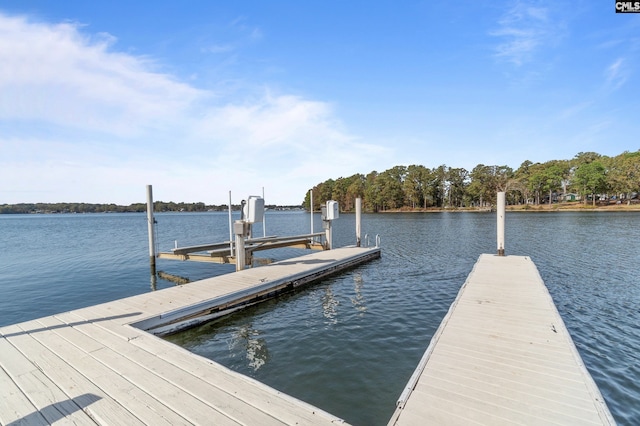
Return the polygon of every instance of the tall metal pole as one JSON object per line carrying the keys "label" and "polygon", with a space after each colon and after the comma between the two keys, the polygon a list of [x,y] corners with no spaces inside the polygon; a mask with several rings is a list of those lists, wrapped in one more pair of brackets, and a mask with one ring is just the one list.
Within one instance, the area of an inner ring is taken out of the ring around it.
{"label": "tall metal pole", "polygon": [[359,196],[355,201],[356,223],[356,246],[359,247],[361,246],[361,216],[362,200]]}
{"label": "tall metal pole", "polygon": [[153,204],[152,185],[146,185],[147,199],[147,214],[148,228],[149,250],[150,263],[151,275],[154,276],[156,275],[156,260],[155,239],[154,226],[155,222],[153,212]]}
{"label": "tall metal pole", "polygon": [[[264,213],[262,221],[263,231],[263,237],[266,238],[266,214],[265,215]],[[264,201],[265,197],[264,187],[262,187],[262,197]],[[265,209],[265,213],[266,213],[266,208]]]}
{"label": "tall metal pole", "polygon": [[498,256],[505,256],[505,211],[506,209],[505,192],[498,192],[497,195],[497,252]]}
{"label": "tall metal pole", "polygon": [[313,189],[310,189],[310,214],[311,232],[309,233],[313,234],[314,233],[313,216],[314,211],[313,202]]}
{"label": "tall metal pole", "polygon": [[233,257],[234,255],[233,232],[232,215],[232,202],[231,191],[229,191],[228,215],[229,226],[229,230],[230,252],[230,256]]}

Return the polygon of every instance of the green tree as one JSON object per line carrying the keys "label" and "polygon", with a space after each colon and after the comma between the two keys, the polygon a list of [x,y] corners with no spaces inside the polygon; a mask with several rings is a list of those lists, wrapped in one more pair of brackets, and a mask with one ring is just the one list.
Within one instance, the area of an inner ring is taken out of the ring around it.
{"label": "green tree", "polygon": [[437,207],[444,207],[447,198],[448,188],[448,172],[449,168],[444,164],[439,166],[432,171],[432,178],[429,187],[431,197],[433,201],[433,205]]}
{"label": "green tree", "polygon": [[579,190],[582,195],[583,194],[585,205],[587,201],[587,195],[591,195],[593,204],[595,207],[596,197],[595,195],[606,191],[607,187],[606,168],[600,161],[595,160],[590,162],[582,164],[575,169],[573,183]]}
{"label": "green tree", "polygon": [[406,172],[406,167],[402,166],[396,166],[381,173],[377,178],[379,185],[383,211],[385,208],[396,209],[403,206],[405,197],[403,189],[403,183]]}
{"label": "green tree", "polygon": [[492,205],[496,203],[497,192],[506,192],[513,184],[514,171],[508,166],[488,166],[481,164],[473,169],[470,174],[471,181],[468,187],[467,192],[472,202],[476,203],[481,206]]}
{"label": "green tree", "polygon": [[536,189],[540,192],[544,192],[548,194],[548,203],[551,204],[553,200],[553,193],[559,191],[564,188],[564,182],[568,175],[570,167],[568,162],[553,160],[540,165],[534,169],[531,179],[536,185]]}
{"label": "green tree", "polygon": [[347,188],[347,192],[346,197],[349,206],[352,206],[348,209],[351,210],[355,208],[355,199],[359,198],[363,199],[363,205],[364,203],[364,199],[365,177],[361,174],[357,174],[349,177],[349,184]]}
{"label": "green tree", "polygon": [[429,170],[423,166],[419,165],[409,165],[406,170],[406,175],[403,182],[403,189],[406,199],[404,204],[413,208],[423,206],[425,202],[425,190],[427,183],[427,179],[424,178],[429,174]]}
{"label": "green tree", "polygon": [[529,188],[529,183],[531,176],[531,167],[533,164],[530,160],[525,160],[515,172],[514,175],[515,183],[514,187],[520,192],[520,198],[518,201],[523,203],[528,204],[530,200],[531,192]]}
{"label": "green tree", "polygon": [[365,177],[364,198],[363,202],[364,208],[368,211],[377,212],[380,210],[382,202],[380,190],[380,185],[378,181],[378,175],[379,175],[377,171],[372,171]]}
{"label": "green tree", "polygon": [[460,207],[464,206],[464,201],[466,194],[466,188],[468,184],[468,180],[469,174],[467,170],[463,168],[450,168],[448,171],[448,205],[455,207]]}
{"label": "green tree", "polygon": [[612,191],[619,195],[623,195],[629,201],[633,191],[637,193],[640,189],[640,151],[636,152],[625,152],[611,159],[609,163],[607,177],[608,183]]}

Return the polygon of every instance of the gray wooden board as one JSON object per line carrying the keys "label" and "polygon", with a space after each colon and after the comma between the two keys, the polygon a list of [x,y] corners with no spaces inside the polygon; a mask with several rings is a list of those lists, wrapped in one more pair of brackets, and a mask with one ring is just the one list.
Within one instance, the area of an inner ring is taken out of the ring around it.
{"label": "gray wooden board", "polygon": [[[164,394],[168,395],[165,405],[173,407],[182,417],[189,418],[194,411],[204,418],[188,419],[200,425],[205,419],[214,420],[220,413],[225,417],[252,424],[277,425],[282,423],[216,386],[182,370],[156,356],[154,352],[148,352],[121,339],[96,325],[85,324],[80,326],[61,328],[57,331],[60,336],[76,346],[85,348],[87,339],[92,339],[103,347],[99,350],[91,351],[91,355],[98,359],[104,364],[146,392],[151,393],[162,403],[159,389],[165,388]],[[71,313],[56,316],[61,324],[66,320],[72,322],[77,318]],[[180,397],[179,403],[173,399]],[[51,317],[46,319],[51,322]]]}
{"label": "gray wooden board", "polygon": [[475,266],[432,340],[390,423],[396,425],[441,424],[570,424],[599,425],[615,423],[599,391],[585,367],[561,318],[533,263],[528,257],[482,255]]}
{"label": "gray wooden board", "polygon": [[[40,370],[59,388],[71,399],[80,399],[87,395],[93,395],[91,403],[84,406],[84,412],[97,422],[101,424],[142,424],[139,419],[124,409],[101,388],[75,368],[78,364],[83,364],[83,359],[73,359],[73,368],[67,360],[57,355],[55,349],[49,347],[33,337],[37,335],[41,337],[51,333],[38,327],[29,327],[29,323],[24,323],[19,326],[4,327],[0,330],[7,338],[11,345],[24,354],[29,354],[23,358]],[[28,330],[31,329],[39,329],[31,335]],[[25,394],[29,399],[32,395]],[[4,352],[1,358],[5,359]],[[3,388],[3,398],[5,396]]]}
{"label": "gray wooden board", "polygon": [[[38,409],[29,399],[17,382],[7,372],[7,370],[11,371],[12,364],[11,359],[26,360],[10,343],[3,338],[0,338],[0,352],[2,356],[0,359],[0,388],[6,397],[0,398],[0,424],[8,424],[13,422],[16,424],[22,424],[47,425],[48,422]],[[14,376],[16,374],[21,377],[27,374],[31,374],[32,369],[29,369],[21,375],[18,370],[13,371]],[[26,419],[30,419],[28,423]]]}

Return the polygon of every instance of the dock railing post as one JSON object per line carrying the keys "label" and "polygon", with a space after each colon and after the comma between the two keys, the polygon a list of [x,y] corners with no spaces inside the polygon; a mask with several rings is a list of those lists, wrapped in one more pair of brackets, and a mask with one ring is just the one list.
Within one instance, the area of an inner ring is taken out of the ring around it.
{"label": "dock railing post", "polygon": [[155,221],[153,211],[153,204],[152,185],[146,185],[147,199],[147,211],[148,231],[149,249],[150,263],[151,275],[154,276],[156,275],[156,261],[155,238],[154,227]]}
{"label": "dock railing post", "polygon": [[362,200],[359,196],[355,201],[356,223],[356,246],[359,247],[361,246],[361,216]]}
{"label": "dock railing post", "polygon": [[497,195],[497,252],[498,256],[505,256],[505,213],[506,207],[505,192],[498,192]]}
{"label": "dock railing post", "polygon": [[246,234],[246,223],[242,220],[238,220],[234,222],[235,242],[235,253],[236,271],[240,271],[244,269],[246,260],[245,243],[244,239]]}
{"label": "dock railing post", "polygon": [[310,228],[311,226],[310,233],[313,234],[314,232],[314,225],[313,216],[314,212],[313,201],[313,189],[310,189]]}
{"label": "dock railing post", "polygon": [[321,206],[321,215],[322,225],[325,232],[325,250],[330,250],[332,243],[331,222],[327,218],[327,210],[326,206]]}
{"label": "dock railing post", "polygon": [[229,229],[230,256],[234,258],[234,248],[233,237],[232,216],[232,198],[231,191],[229,191],[228,213]]}

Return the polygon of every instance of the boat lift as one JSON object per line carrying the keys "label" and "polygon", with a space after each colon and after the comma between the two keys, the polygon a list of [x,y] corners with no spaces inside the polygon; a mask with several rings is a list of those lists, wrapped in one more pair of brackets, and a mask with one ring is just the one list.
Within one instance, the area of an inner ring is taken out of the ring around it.
{"label": "boat lift", "polygon": [[[236,243],[232,241],[225,241],[218,243],[193,246],[177,247],[168,252],[161,252],[156,256],[161,259],[186,260],[224,264],[228,263],[232,264],[236,263],[236,258],[235,253],[237,249]],[[250,265],[251,253],[257,251],[286,247],[319,250],[325,250],[326,248],[322,242],[318,242],[317,239],[322,237],[326,234],[318,233],[294,236],[285,236],[283,237],[273,236],[251,239],[244,239],[244,246],[245,252],[250,256],[246,256],[246,260]]]}
{"label": "boat lift", "polygon": [[252,238],[252,224],[264,222],[264,198],[251,195],[243,205],[241,219],[234,222],[232,228],[236,239],[217,243],[182,247],[176,247],[169,252],[163,252],[156,254],[159,259],[185,260],[226,264],[236,264],[236,270],[241,270],[253,264],[253,253],[259,251],[286,247],[316,250],[328,250],[332,248],[332,235],[331,222],[338,218],[339,207],[337,201],[327,201],[326,206],[322,207],[323,232],[291,236],[266,236],[259,238]]}

